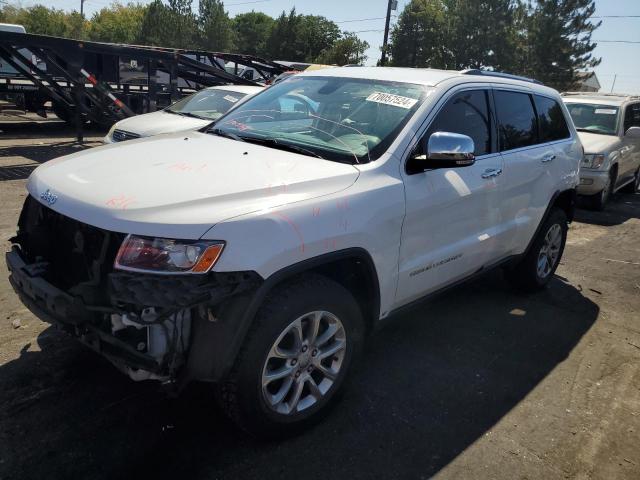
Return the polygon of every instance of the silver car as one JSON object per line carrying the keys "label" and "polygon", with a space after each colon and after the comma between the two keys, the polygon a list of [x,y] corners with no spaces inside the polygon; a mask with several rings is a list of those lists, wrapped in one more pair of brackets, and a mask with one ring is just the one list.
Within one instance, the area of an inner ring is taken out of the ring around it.
{"label": "silver car", "polygon": [[562,94],[584,148],[585,155],[580,170],[580,183],[577,194],[587,197],[591,207],[597,210],[603,210],[613,193],[624,188],[630,192],[637,192],[640,182],[640,96],[632,96],[621,94],[593,93],[589,92],[563,93]]}

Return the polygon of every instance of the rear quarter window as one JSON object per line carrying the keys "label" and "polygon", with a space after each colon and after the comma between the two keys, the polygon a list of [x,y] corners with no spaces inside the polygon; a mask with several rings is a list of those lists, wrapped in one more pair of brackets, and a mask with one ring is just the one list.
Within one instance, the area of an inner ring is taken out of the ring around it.
{"label": "rear quarter window", "polygon": [[499,125],[499,133],[501,150],[504,151],[533,145],[537,143],[537,121],[530,95],[526,93],[498,90],[494,91],[494,97]]}
{"label": "rear quarter window", "polygon": [[570,132],[564,115],[561,107],[558,102],[550,98],[534,95],[534,100],[538,118],[539,132],[539,142],[542,143],[570,138]]}

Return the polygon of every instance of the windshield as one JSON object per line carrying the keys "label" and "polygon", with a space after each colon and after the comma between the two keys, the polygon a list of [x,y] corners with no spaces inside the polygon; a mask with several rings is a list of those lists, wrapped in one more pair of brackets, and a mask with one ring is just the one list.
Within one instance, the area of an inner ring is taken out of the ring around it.
{"label": "windshield", "polygon": [[326,159],[350,163],[363,163],[377,159],[390,145],[427,95],[428,89],[422,85],[361,79],[328,77],[292,76],[243,103],[217,122],[208,132],[240,140],[255,142],[271,147],[292,150]]}
{"label": "windshield", "polygon": [[619,113],[619,108],[615,106],[577,103],[567,103],[566,105],[572,118],[577,130],[608,135],[616,135]]}
{"label": "windshield", "polygon": [[214,89],[205,89],[182,99],[165,109],[171,113],[177,113],[209,120],[216,120],[225,113],[247,94],[234,91]]}

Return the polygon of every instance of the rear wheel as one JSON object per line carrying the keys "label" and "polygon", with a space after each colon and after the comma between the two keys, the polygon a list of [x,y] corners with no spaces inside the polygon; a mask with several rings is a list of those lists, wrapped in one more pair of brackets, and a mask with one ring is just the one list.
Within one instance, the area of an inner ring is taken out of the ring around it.
{"label": "rear wheel", "polygon": [[222,384],[219,397],[225,411],[242,429],[259,436],[278,437],[294,433],[315,423],[324,416],[335,401],[343,385],[351,364],[360,350],[363,337],[363,321],[357,302],[342,286],[322,276],[310,275],[283,287],[268,297],[258,314],[233,370],[226,382]]}
{"label": "rear wheel", "polygon": [[530,249],[520,263],[506,273],[508,277],[517,288],[526,291],[536,291],[545,287],[553,276],[558,266],[564,250],[568,227],[567,218],[565,212],[558,208],[553,208],[538,233]]}

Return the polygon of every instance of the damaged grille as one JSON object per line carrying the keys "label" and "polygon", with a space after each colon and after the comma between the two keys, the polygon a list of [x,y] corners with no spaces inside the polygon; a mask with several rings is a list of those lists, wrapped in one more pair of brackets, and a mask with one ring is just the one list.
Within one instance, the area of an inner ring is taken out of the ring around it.
{"label": "damaged grille", "polygon": [[115,255],[124,235],[119,233],[109,232],[62,215],[43,205],[29,195],[26,200],[20,217],[18,235],[12,240],[18,244],[27,263],[43,263],[44,279],[60,289],[85,296],[91,288],[95,290],[94,294],[98,294],[98,288],[112,268]]}

